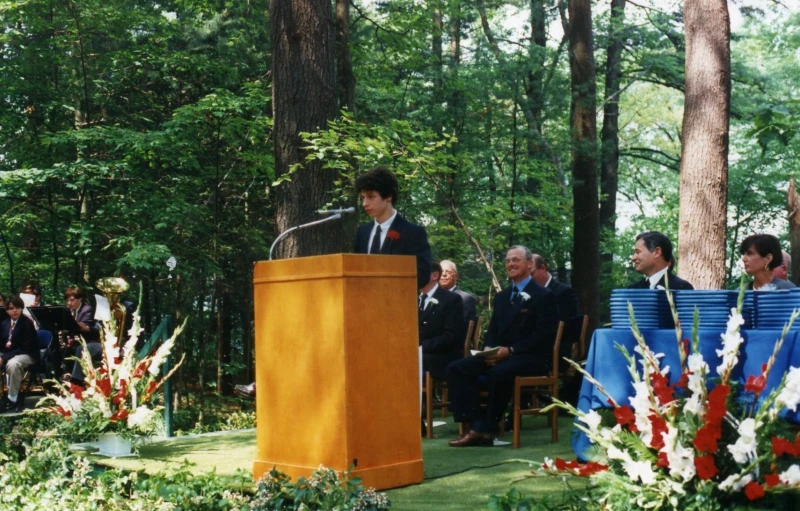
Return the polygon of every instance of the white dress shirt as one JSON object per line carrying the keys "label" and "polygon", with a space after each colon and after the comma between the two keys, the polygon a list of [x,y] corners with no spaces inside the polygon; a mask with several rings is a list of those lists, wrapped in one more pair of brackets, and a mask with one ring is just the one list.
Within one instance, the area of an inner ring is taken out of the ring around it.
{"label": "white dress shirt", "polygon": [[371,250],[373,240],[377,226],[380,226],[381,230],[381,234],[380,245],[382,247],[387,235],[389,229],[397,214],[397,211],[395,210],[391,217],[382,223],[378,223],[376,219],[370,235],[368,246],[368,250]]}

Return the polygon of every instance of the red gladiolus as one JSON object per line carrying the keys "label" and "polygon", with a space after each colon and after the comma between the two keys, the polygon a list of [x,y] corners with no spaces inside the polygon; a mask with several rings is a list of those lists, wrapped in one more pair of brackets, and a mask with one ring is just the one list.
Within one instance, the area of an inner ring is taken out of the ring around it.
{"label": "red gladiolus", "polygon": [[72,383],[71,382],[69,391],[79,400],[83,401],[83,393],[84,389],[82,386]]}
{"label": "red gladiolus", "polygon": [[772,487],[776,486],[780,483],[780,479],[778,474],[767,474],[764,476],[765,482],[767,487]]}
{"label": "red gladiolus", "polygon": [[636,428],[635,423],[635,416],[633,411],[631,407],[627,405],[622,405],[616,408],[615,408],[613,412],[618,424],[619,424],[623,427],[627,425],[629,430],[634,433],[638,432],[638,428]]}
{"label": "red gladiolus", "polygon": [[745,494],[749,500],[757,500],[764,497],[764,490],[763,486],[759,484],[754,481],[752,481],[745,486]]}
{"label": "red gladiolus", "polygon": [[109,378],[105,378],[100,380],[97,380],[95,386],[105,397],[109,397],[111,392],[111,383]]}
{"label": "red gladiolus", "polygon": [[387,234],[387,237],[393,240],[397,240],[400,238],[400,234],[398,231],[394,230],[389,230]]}
{"label": "red gladiolus", "polygon": [[745,391],[753,393],[756,398],[764,389],[766,385],[766,379],[763,374],[758,376],[749,375],[747,381],[745,385]]}
{"label": "red gladiolus", "polygon": [[127,381],[123,379],[120,382],[119,388],[115,396],[112,401],[114,404],[118,404],[124,401],[127,394]]}
{"label": "red gladiolus", "polygon": [[652,372],[650,376],[653,392],[657,397],[660,404],[664,405],[674,400],[673,395],[673,390],[669,385],[667,377],[658,372]]}
{"label": "red gladiolus", "polygon": [[113,421],[124,420],[128,418],[129,412],[127,409],[120,409],[111,416],[109,420]]}
{"label": "red gladiolus", "polygon": [[60,406],[55,408],[54,407],[55,412],[60,415],[64,417],[68,417],[71,416],[71,411],[69,411]]}
{"label": "red gladiolus", "polygon": [[669,463],[668,459],[667,454],[666,452],[659,452],[658,457],[657,466],[662,467],[668,468],[669,467]]}
{"label": "red gladiolus", "polygon": [[666,421],[654,414],[648,417],[652,425],[652,438],[650,446],[656,449],[660,449],[664,447],[664,440],[663,435],[667,434],[668,430]]}
{"label": "red gladiolus", "polygon": [[690,355],[689,354],[689,351],[690,341],[688,338],[685,338],[682,342],[683,349],[686,356]]}
{"label": "red gladiolus", "polygon": [[566,461],[560,458],[556,458],[555,461],[555,466],[556,470],[561,471],[565,470],[567,465]]}
{"label": "red gladiolus", "polygon": [[154,392],[157,386],[157,382],[154,380],[149,383],[149,384],[145,391],[145,395],[148,396]]}
{"label": "red gladiolus", "polygon": [[604,471],[608,470],[609,466],[594,462],[590,461],[583,465],[578,468],[578,474],[584,477],[588,477],[598,472]]}
{"label": "red gladiolus", "polygon": [[698,429],[693,443],[699,452],[706,452],[710,454],[715,454],[718,450],[718,446],[717,442],[721,437],[721,427],[711,424],[707,424]]}
{"label": "red gladiolus", "polygon": [[134,372],[133,377],[139,379],[144,375],[147,368],[147,362],[143,361],[142,360],[137,367]]}
{"label": "red gladiolus", "polygon": [[726,405],[726,399],[730,392],[730,387],[726,385],[718,385],[709,393],[708,400],[708,423],[713,425],[720,426],[727,412]]}
{"label": "red gladiolus", "polygon": [[792,456],[796,456],[800,455],[800,453],[796,447],[793,443],[785,439],[773,436],[772,439],[772,451],[776,456],[780,456],[784,454],[788,454]]}
{"label": "red gladiolus", "polygon": [[678,382],[676,382],[673,386],[673,388],[681,388],[685,389],[688,383],[689,372],[684,372],[686,373],[682,373],[681,377]]}
{"label": "red gladiolus", "polygon": [[705,456],[694,457],[694,461],[698,476],[702,480],[709,480],[719,473],[715,464],[713,455],[707,455]]}

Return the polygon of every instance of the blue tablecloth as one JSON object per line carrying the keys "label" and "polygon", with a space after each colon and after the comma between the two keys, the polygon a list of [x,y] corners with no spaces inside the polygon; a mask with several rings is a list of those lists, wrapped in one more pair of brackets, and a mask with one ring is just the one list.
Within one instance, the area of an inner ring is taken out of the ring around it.
{"label": "blue tablecloth", "polygon": [[[619,404],[630,404],[628,397],[633,397],[633,389],[625,358],[615,347],[615,343],[625,346],[631,354],[637,342],[629,329],[598,329],[593,335],[587,357],[586,369],[606,390]],[[750,374],[756,375],[761,374],[761,367],[772,354],[775,343],[780,337],[781,330],[742,330],[744,342],[740,350],[738,363],[732,374],[732,379],[744,382]],[[680,378],[678,346],[674,330],[661,330],[654,329],[641,331],[650,349],[655,353],[664,353],[660,367],[670,366],[670,384],[675,383]],[[787,336],[767,381],[767,392],[780,383],[783,374],[791,366],[800,367],[800,347],[795,349],[800,338],[800,331],[792,330]],[[721,348],[720,329],[699,329],[699,349],[710,368],[711,375],[716,377],[716,367],[722,362],[715,350]],[[577,408],[583,412],[611,406],[607,403],[607,398],[590,383],[584,379]],[[585,434],[576,429],[573,434],[571,446],[580,459],[590,443]],[[789,417],[800,422],[800,412]]]}

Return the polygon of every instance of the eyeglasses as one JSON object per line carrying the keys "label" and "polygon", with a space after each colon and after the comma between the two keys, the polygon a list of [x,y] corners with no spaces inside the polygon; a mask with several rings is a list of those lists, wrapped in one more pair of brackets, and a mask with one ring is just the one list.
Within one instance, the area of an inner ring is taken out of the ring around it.
{"label": "eyeglasses", "polygon": [[443,277],[444,276],[446,275],[448,276],[457,275],[457,273],[453,271],[446,270],[442,272]]}

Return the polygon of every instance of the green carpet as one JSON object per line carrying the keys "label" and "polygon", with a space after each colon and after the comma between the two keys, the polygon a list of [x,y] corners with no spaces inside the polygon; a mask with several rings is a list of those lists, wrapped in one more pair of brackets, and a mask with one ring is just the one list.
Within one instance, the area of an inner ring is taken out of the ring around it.
{"label": "green carpet", "polygon": [[[521,448],[515,451],[510,445],[499,447],[451,448],[446,443],[457,435],[457,426],[451,422],[435,428],[436,438],[422,441],[425,478],[424,483],[387,491],[393,509],[402,511],[477,510],[486,509],[490,494],[504,494],[511,486],[512,482],[531,472],[528,464],[511,460],[533,460],[541,463],[544,457],[574,459],[569,443],[572,421],[566,417],[560,418],[559,441],[556,445],[550,442],[550,430],[544,417],[524,417],[523,422]],[[196,473],[214,471],[220,476],[233,479],[238,470],[247,472],[251,471],[256,447],[254,430],[238,431],[186,437],[151,443],[140,448],[140,457],[109,459],[93,455],[92,460],[101,465],[151,473],[179,467],[187,461],[193,464],[190,469]],[[549,495],[558,496],[568,488],[567,482],[557,477],[543,477],[514,483],[523,494],[538,497]],[[569,485],[582,487],[583,480],[571,479]],[[510,433],[500,440],[511,441]]]}

